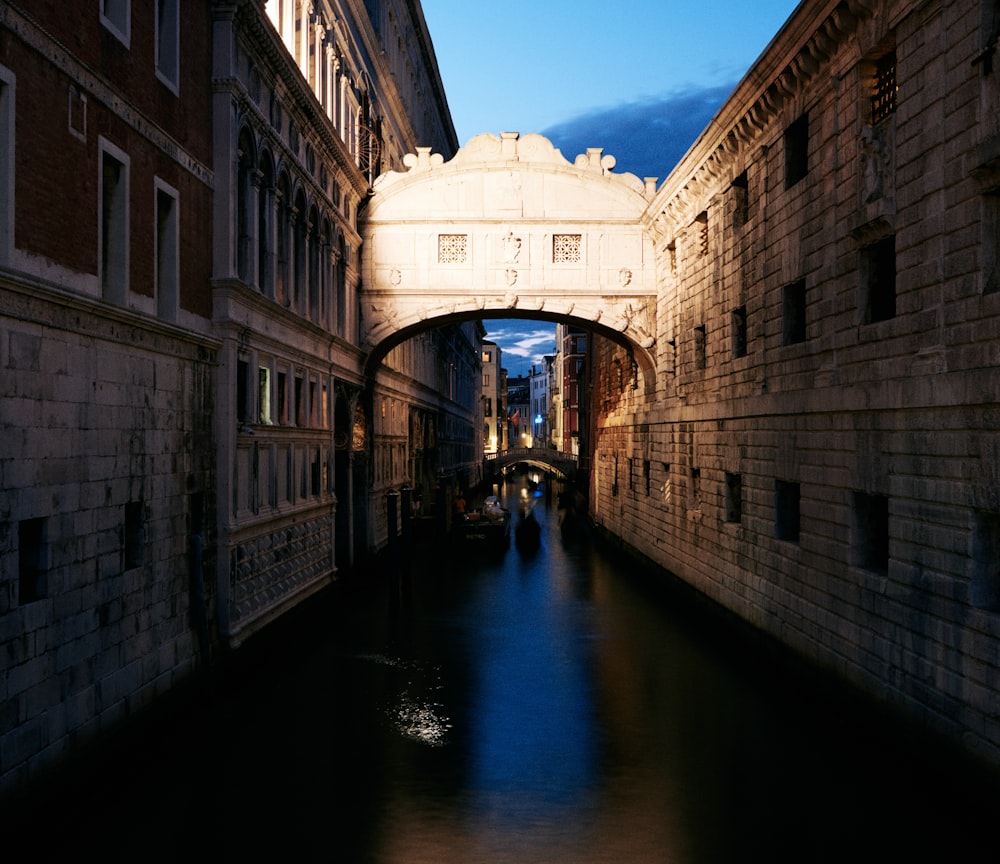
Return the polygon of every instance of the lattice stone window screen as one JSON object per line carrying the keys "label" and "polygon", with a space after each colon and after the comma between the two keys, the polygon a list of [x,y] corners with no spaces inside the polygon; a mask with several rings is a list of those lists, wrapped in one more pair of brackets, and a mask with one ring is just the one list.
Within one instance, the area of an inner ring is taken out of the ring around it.
{"label": "lattice stone window screen", "polygon": [[582,235],[578,234],[555,234],[553,237],[553,263],[573,263],[580,262],[581,258]]}
{"label": "lattice stone window screen", "polygon": [[467,259],[467,234],[439,234],[438,239],[438,263],[465,263]]}

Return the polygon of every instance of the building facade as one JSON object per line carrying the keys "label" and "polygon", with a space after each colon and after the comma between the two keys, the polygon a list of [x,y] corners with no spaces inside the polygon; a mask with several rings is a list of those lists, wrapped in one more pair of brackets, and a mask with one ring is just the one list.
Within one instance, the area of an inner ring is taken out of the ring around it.
{"label": "building facade", "polygon": [[1000,96],[995,50],[999,6],[992,0],[956,3],[897,0],[805,0],[656,194],[645,219],[656,240],[659,281],[656,376],[631,374],[628,353],[601,339],[595,353],[595,445],[590,501],[596,521],[627,544],[796,652],[1000,765],[1000,728],[996,707],[1000,683],[1000,454],[998,444],[1000,293],[997,280]]}
{"label": "building facade", "polygon": [[425,484],[440,473],[478,470],[480,326],[466,324],[401,346],[376,367],[365,369],[358,222],[375,177],[424,142],[451,154],[457,143],[419,3],[159,0],[148,5],[125,1],[52,8],[49,4],[0,2],[0,358],[0,645],[7,659],[0,674],[0,788],[23,784],[79,744],[118,724],[303,599],[386,543],[385,493],[392,485]]}

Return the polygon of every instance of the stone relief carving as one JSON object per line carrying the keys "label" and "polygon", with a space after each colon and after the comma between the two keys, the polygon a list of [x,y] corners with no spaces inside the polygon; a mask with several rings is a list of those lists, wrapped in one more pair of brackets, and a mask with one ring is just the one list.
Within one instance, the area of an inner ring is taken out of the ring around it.
{"label": "stone relief carving", "polygon": [[520,255],[522,243],[522,238],[518,236],[514,235],[511,230],[502,238],[502,245],[503,249],[502,256],[503,263],[517,263]]}

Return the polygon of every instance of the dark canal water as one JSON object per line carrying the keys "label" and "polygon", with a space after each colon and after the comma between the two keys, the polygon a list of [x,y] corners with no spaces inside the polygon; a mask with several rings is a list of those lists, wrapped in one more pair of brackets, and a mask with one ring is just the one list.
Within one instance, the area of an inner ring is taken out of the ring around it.
{"label": "dark canal water", "polygon": [[406,557],[407,577],[344,581],[243,649],[222,678],[129,730],[113,748],[94,753],[39,797],[11,803],[0,812],[9,844],[19,837],[35,861],[321,861],[354,864],[612,864],[737,862],[1000,861],[998,789],[955,757],[941,752],[753,640],[678,590],[663,590],[638,569],[585,538],[563,542],[556,512],[541,496],[529,498],[542,525],[542,546],[534,556],[512,545],[500,558],[447,550],[442,544],[415,547]]}

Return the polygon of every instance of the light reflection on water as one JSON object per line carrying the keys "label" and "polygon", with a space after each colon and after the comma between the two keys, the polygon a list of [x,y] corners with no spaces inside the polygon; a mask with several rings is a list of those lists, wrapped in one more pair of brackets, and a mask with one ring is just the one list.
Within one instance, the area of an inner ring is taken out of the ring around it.
{"label": "light reflection on water", "polygon": [[[406,578],[347,583],[244,648],[235,670],[201,699],[124,739],[115,751],[86,763],[74,780],[22,814],[0,808],[0,823],[31,837],[36,860],[177,861],[197,852],[216,860],[343,861],[347,864],[726,864],[748,862],[970,861],[992,844],[999,794],[970,773],[931,757],[920,739],[909,740],[835,690],[812,686],[811,676],[733,635],[730,623],[705,614],[684,595],[646,590],[635,565],[610,556],[587,541],[563,544],[555,511],[530,496],[544,530],[538,554],[522,554],[513,543],[501,557],[449,552],[441,543],[413,549]],[[113,820],[114,833],[95,830]]]}

